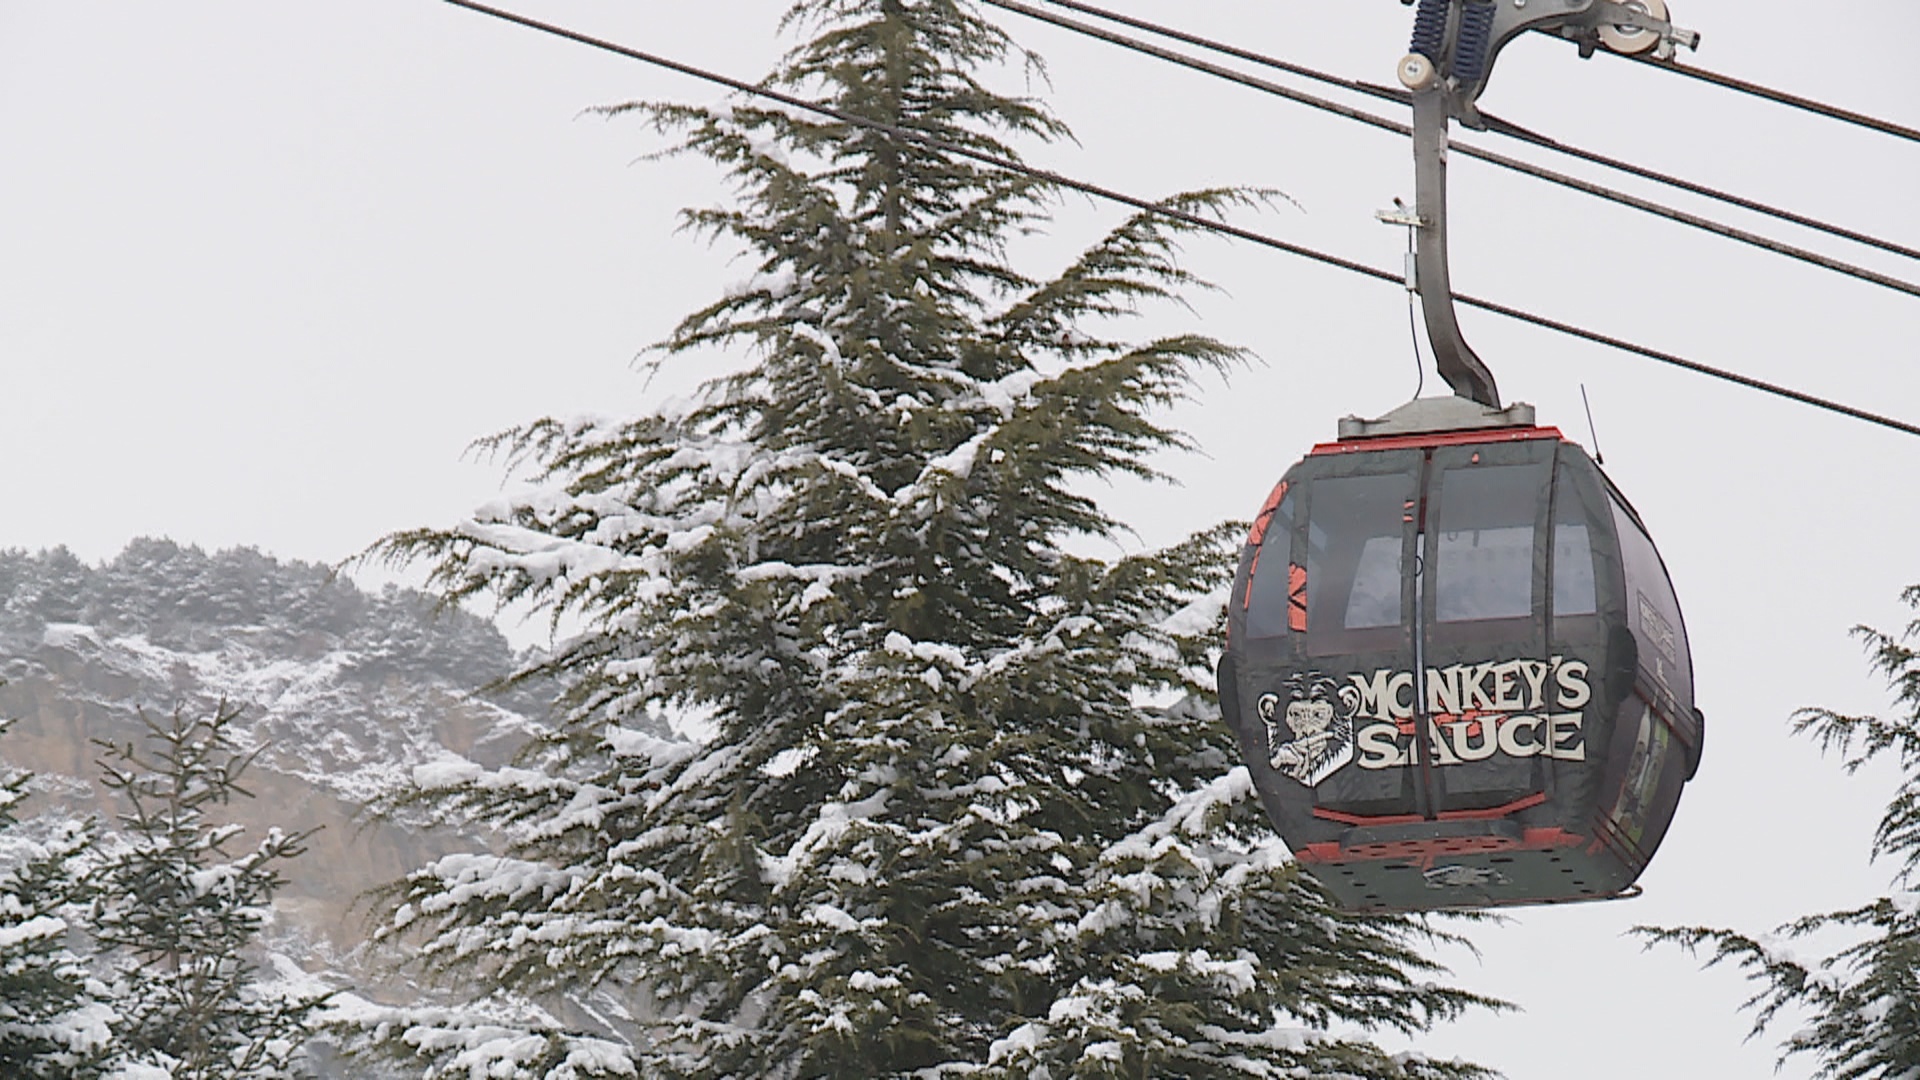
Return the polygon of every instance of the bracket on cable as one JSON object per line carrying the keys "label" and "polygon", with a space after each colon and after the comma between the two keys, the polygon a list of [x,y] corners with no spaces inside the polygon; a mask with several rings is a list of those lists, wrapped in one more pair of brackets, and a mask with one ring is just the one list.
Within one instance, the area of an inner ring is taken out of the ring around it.
{"label": "bracket on cable", "polygon": [[1490,371],[1465,342],[1456,321],[1448,271],[1446,215],[1446,153],[1450,118],[1481,131],[1487,126],[1474,105],[1486,85],[1498,52],[1520,33],[1530,30],[1550,31],[1575,42],[1584,58],[1600,47],[1623,53],[1653,52],[1669,58],[1677,44],[1696,49],[1699,35],[1672,26],[1663,0],[1418,0],[1410,52],[1399,64],[1399,79],[1412,95],[1416,189],[1415,212],[1408,221],[1416,235],[1413,287],[1420,297],[1437,369],[1457,395],[1499,409],[1498,391]]}

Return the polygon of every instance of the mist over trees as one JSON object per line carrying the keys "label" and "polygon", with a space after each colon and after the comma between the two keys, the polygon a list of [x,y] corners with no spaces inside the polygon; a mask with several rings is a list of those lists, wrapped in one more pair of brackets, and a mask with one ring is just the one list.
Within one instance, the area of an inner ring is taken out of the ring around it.
{"label": "mist over trees", "polygon": [[[39,552],[0,551],[0,652],[7,660],[6,674],[17,679],[29,671],[23,659],[44,641],[49,626],[85,627],[104,635],[135,635],[161,648],[186,652],[242,641],[275,656],[317,656],[334,650],[352,655],[355,676],[373,682],[395,670],[428,671],[471,689],[489,685],[517,664],[511,649],[494,624],[456,608],[440,608],[430,596],[392,587],[369,593],[325,565],[280,559],[248,547],[211,552],[162,538],[134,538],[117,556],[93,567],[63,547]],[[544,715],[539,696],[509,693],[501,700],[532,716]]]}
{"label": "mist over trees", "polygon": [[328,1057],[311,1005],[332,987],[377,985],[354,953],[363,921],[349,910],[355,896],[457,842],[409,821],[357,818],[358,797],[451,750],[500,763],[496,746],[536,731],[554,688],[530,682],[503,693],[485,689],[523,662],[491,622],[397,587],[370,594],[323,565],[284,561],[248,548],[212,552],[162,539],[137,539],[115,558],[89,565],[65,550],[0,552],[0,1047],[0,1076],[135,1080],[282,1076],[365,1077],[369,1070]]}

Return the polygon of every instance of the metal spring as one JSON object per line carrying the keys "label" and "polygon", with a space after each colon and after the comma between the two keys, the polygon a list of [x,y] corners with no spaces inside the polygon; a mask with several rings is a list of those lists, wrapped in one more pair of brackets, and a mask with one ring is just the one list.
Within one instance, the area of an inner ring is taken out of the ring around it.
{"label": "metal spring", "polygon": [[1485,68],[1491,36],[1491,26],[1496,11],[1493,3],[1482,0],[1469,0],[1463,12],[1457,37],[1453,73],[1460,86],[1470,86],[1480,81]]}
{"label": "metal spring", "polygon": [[1426,57],[1438,65],[1444,51],[1445,37],[1449,0],[1420,0],[1415,19],[1409,51]]}

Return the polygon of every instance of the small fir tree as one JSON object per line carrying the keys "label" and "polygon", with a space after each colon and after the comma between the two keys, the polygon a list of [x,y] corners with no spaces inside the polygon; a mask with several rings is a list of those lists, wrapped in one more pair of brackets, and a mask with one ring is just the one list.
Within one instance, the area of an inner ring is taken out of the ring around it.
{"label": "small fir tree", "polygon": [[241,711],[223,703],[209,715],[191,716],[178,710],[163,722],[146,717],[146,747],[100,743],[102,782],[125,801],[124,841],[112,847],[95,871],[89,926],[111,972],[117,1017],[112,1028],[122,1070],[180,1080],[266,1080],[299,1075],[312,1014],[323,999],[287,990],[264,978],[249,951],[257,946],[274,895],[283,884],[280,867],[300,855],[306,834],[273,829],[249,850],[231,851],[244,827],[219,821],[220,811],[238,796],[250,796],[240,782],[254,755],[237,750],[229,730]]}
{"label": "small fir tree", "polygon": [[[1800,1055],[1814,1061],[1819,1080],[1907,1080],[1920,1074],[1920,891],[1895,891],[1853,909],[1805,916],[1762,938],[1714,927],[1641,929],[1649,941],[1672,943],[1707,954],[1709,966],[1729,962],[1744,971],[1759,988],[1745,1004],[1755,1015],[1752,1037],[1770,1030],[1788,1008],[1802,1014],[1781,1044],[1781,1062]],[[1897,714],[1890,718],[1844,715],[1824,709],[1802,709],[1793,720],[1795,732],[1812,734],[1823,751],[1838,751],[1848,773],[1885,754],[1897,760],[1904,776],[1876,831],[1870,856],[1896,859],[1895,885],[1907,890],[1920,886],[1920,657],[1913,644],[1920,635],[1920,619],[1913,620],[1899,638],[1863,625],[1854,632],[1866,643],[1873,670],[1888,678]],[[1814,960],[1775,945],[1825,931],[1844,934],[1850,943]],[[1920,611],[1920,585],[1903,592],[1906,604]]]}
{"label": "small fir tree", "polygon": [[[724,170],[740,195],[734,207],[690,211],[689,226],[745,248],[756,275],[680,324],[664,353],[731,347],[753,359],[691,403],[620,422],[542,420],[493,440],[532,470],[536,488],[457,525],[392,536],[375,554],[427,563],[446,598],[528,603],[585,627],[537,670],[567,684],[563,723],[510,770],[446,763],[415,774],[424,799],[455,820],[498,828],[503,852],[439,859],[403,882],[388,922],[449,985],[502,988],[477,1012],[355,1009],[358,1047],[426,1059],[427,1075],[741,1077],[1471,1077],[1479,1068],[1392,1055],[1330,1026],[1418,1032],[1483,1000],[1436,983],[1429,922],[1344,915],[1283,856],[1209,697],[1233,543],[1224,525],[1169,549],[1108,561],[1069,555],[1065,545],[1124,531],[1083,489],[1104,475],[1155,476],[1149,455],[1188,443],[1150,415],[1240,352],[1203,335],[1132,341],[1113,336],[1117,318],[1198,284],[1173,258],[1182,227],[1149,213],[1126,221],[1054,278],[1032,279],[1006,260],[1005,242],[1044,223],[1049,187],[892,134],[745,105],[625,105]],[[978,76],[1024,54],[957,0],[818,0],[793,6],[786,22],[811,34],[768,80],[861,117],[1011,159],[1010,139],[1055,139],[1066,132],[1036,101],[993,93]],[[709,729],[697,742],[658,738],[661,710],[696,714]],[[1231,191],[1171,199],[1188,212],[1216,214],[1248,200]]]}
{"label": "small fir tree", "polygon": [[[95,848],[96,836],[91,824],[66,817],[23,821],[17,814],[33,775],[0,763],[0,1076],[25,1080],[80,1080],[100,1075],[111,1042],[109,1025],[115,1015],[106,1000],[106,988],[90,975],[85,957],[74,952],[77,919],[86,898],[84,860]],[[11,725],[11,720],[0,720],[0,737]]]}

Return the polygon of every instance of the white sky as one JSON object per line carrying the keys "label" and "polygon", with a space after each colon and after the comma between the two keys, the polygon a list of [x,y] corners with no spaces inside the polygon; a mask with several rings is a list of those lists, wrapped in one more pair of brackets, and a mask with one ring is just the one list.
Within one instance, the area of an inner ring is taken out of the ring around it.
{"label": "white sky", "polygon": [[[725,197],[700,164],[637,162],[659,144],[636,123],[579,116],[583,107],[636,98],[715,100],[707,87],[436,3],[357,0],[297,4],[0,2],[0,545],[110,557],[135,535],[335,562],[393,529],[449,522],[496,492],[498,469],[461,458],[468,440],[541,415],[636,411],[702,374],[672,369],[647,385],[632,358],[746,269],[674,232],[674,209]],[[1855,622],[1901,623],[1896,591],[1918,579],[1920,442],[1467,310],[1461,323],[1505,392],[1586,443],[1578,385],[1591,393],[1608,469],[1654,529],[1684,602],[1711,736],[1705,762],[1637,902],[1530,911],[1473,935],[1483,957],[1457,957],[1462,982],[1525,1005],[1525,1013],[1458,1024],[1422,1045],[1502,1067],[1517,1079],[1767,1075],[1771,1043],[1741,1044],[1743,983],[1621,937],[1634,923],[1718,923],[1759,931],[1803,912],[1855,903],[1884,887],[1887,873],[1864,862],[1891,771],[1847,777],[1784,729],[1795,706],[1877,710],[1885,701],[1845,631]],[[1919,301],[1457,158],[1452,166],[1455,287],[1908,419],[1920,420]],[[1405,238],[1370,215],[1412,187],[1404,141],[1007,16],[1003,23],[1052,62],[1051,100],[1081,144],[1033,151],[1043,164],[1148,195],[1224,183],[1274,186],[1301,202],[1248,222],[1286,238],[1394,268]],[[1180,413],[1207,455],[1169,461],[1181,488],[1115,487],[1115,504],[1151,544],[1254,509],[1276,476],[1345,414],[1383,412],[1413,392],[1404,294],[1397,289],[1253,248],[1196,241],[1189,263],[1227,290],[1195,301],[1200,325],[1264,358]],[[1535,130],[1903,241],[1920,244],[1920,148],[1604,57],[1581,63],[1570,46],[1535,35],[1507,49],[1483,105]],[[1904,0],[1676,0],[1675,20],[1704,34],[1700,65],[1920,126],[1910,67],[1920,8]],[[1392,0],[1286,3],[1113,0],[1116,6],[1349,76],[1389,82],[1411,15]],[[522,11],[750,78],[776,57],[775,1],[687,4],[525,0]],[[1023,255],[1050,267],[1119,216],[1076,197]],[[1920,266],[1769,228],[1774,233],[1913,280]]]}

